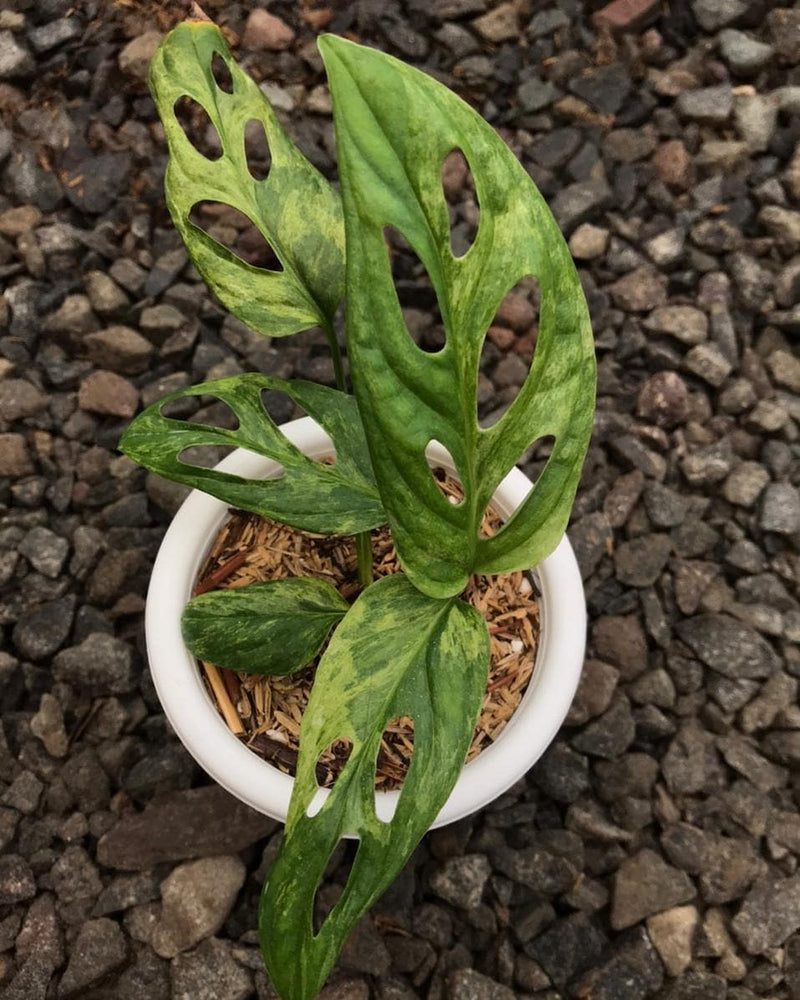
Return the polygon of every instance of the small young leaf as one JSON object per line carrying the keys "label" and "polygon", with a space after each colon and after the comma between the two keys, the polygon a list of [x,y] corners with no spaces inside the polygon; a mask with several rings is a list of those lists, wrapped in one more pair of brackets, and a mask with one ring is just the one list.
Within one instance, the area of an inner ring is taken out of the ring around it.
{"label": "small young leaf", "polygon": [[[196,266],[225,307],[258,332],[277,338],[317,325],[329,325],[342,296],[344,279],[344,239],[340,201],[337,193],[291,142],[258,86],[235,63],[222,33],[211,22],[187,21],[171,31],[155,55],[150,68],[150,86],[162,121],[170,153],[165,185],[168,208]],[[230,205],[248,216],[274,250],[284,270],[271,272],[247,264],[189,221],[193,206],[206,200]],[[221,158],[211,161],[195,148],[175,115],[176,103],[185,96],[201,105],[217,132],[222,150]],[[251,120],[262,124],[268,144],[271,167],[265,180],[256,179],[248,165],[244,131]],[[214,77],[220,78],[220,60],[230,78],[230,84],[223,88]]]}
{"label": "small young leaf", "polygon": [[[580,281],[559,228],[529,176],[507,146],[478,114],[440,83],[386,55],[330,35],[319,39],[332,93],[347,240],[347,342],[353,382],[363,418],[378,485],[401,563],[415,585],[431,596],[457,595],[472,572],[506,572],[532,566],[554,549],[566,526],[592,427],[595,378],[593,339]],[[479,429],[476,417],[478,366],[483,338],[504,295],[523,277],[537,277],[541,292],[540,327],[533,365],[520,392],[504,416],[488,430]],[[428,355],[412,343],[397,299],[384,240],[386,226],[399,230],[419,257],[436,291],[445,329],[445,347]],[[508,523],[492,539],[479,539],[480,520],[495,490],[532,441],[551,434],[555,440],[551,457],[535,488]],[[453,149],[461,150],[474,179],[481,220],[474,243],[462,257],[453,256],[449,219],[441,177],[443,162]],[[424,451],[431,440],[439,440],[452,454],[466,494],[463,504],[452,506],[432,481]]]}
{"label": "small young leaf", "polygon": [[[163,397],[138,416],[125,431],[118,447],[142,466],[168,479],[199,489],[229,504],[305,530],[326,534],[349,534],[368,530],[386,522],[376,487],[356,401],[344,393],[315,383],[292,381],[249,373],[185,388]],[[283,435],[268,415],[260,396],[265,389],[281,390],[303,408],[330,435],[336,449],[336,464],[326,465],[307,457]],[[242,448],[273,459],[283,467],[282,475],[268,480],[249,480],[233,474],[188,465],[179,458],[186,449],[202,445],[223,445]],[[212,395],[228,405],[238,419],[239,427],[233,431],[162,416],[162,408],[174,400],[203,395]]]}
{"label": "small young leaf", "polygon": [[190,601],[182,615],[182,631],[187,647],[198,658],[233,670],[277,676],[292,673],[305,667],[319,652],[331,629],[347,612],[349,605],[330,584],[314,578],[290,578],[203,594]]}
{"label": "small young leaf", "polygon": [[[485,622],[477,611],[459,599],[436,600],[419,593],[402,574],[381,579],[366,589],[347,613],[322,658],[302,724],[297,776],[281,850],[268,875],[259,915],[261,945],[270,976],[282,1000],[308,1000],[320,990],[348,934],[365,911],[391,883],[445,803],[463,765],[487,683],[490,640]],[[374,782],[377,753],[384,728],[396,716],[409,716],[414,722],[414,754],[391,822],[379,821],[375,811]],[[358,852],[344,892],[316,935],[313,929],[313,905],[317,886],[338,840],[348,832],[360,838]],[[320,753],[338,737],[351,740],[354,747],[325,804],[310,817],[307,812],[318,791],[314,768]]]}

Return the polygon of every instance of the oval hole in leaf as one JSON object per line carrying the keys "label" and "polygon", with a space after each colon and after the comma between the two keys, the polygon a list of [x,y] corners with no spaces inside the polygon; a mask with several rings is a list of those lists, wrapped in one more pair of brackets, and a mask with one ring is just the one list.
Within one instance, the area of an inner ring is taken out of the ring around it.
{"label": "oval hole in leaf", "polygon": [[[464,501],[464,494],[460,484],[460,477],[456,468],[456,463],[448,449],[439,441],[432,439],[426,447],[426,458],[431,464],[431,473],[437,485],[453,506],[458,506]],[[456,471],[454,472],[436,463],[445,460]],[[440,449],[444,451],[445,455],[443,460],[435,449]]]}
{"label": "oval hole in leaf", "polygon": [[350,876],[360,845],[360,840],[350,840],[342,839],[337,844],[329,857],[324,873],[316,889],[312,914],[314,934],[318,934],[323,924],[340,898]]}
{"label": "oval hole in leaf", "polygon": [[[552,435],[544,435],[530,444],[516,464],[522,467],[524,472],[533,480],[534,484],[547,464],[556,438]],[[491,538],[501,530],[502,524],[498,523],[498,519],[493,518],[489,508],[483,514],[479,531],[479,538]]]}
{"label": "oval hole in leaf", "polygon": [[265,128],[262,122],[256,119],[249,119],[245,125],[244,132],[244,142],[245,156],[248,170],[254,180],[261,182],[266,180],[271,166],[271,154]]}
{"label": "oval hole in leaf", "polygon": [[204,107],[188,95],[184,95],[176,100],[174,107],[175,116],[187,139],[196,150],[210,160],[218,160],[222,154],[221,142],[217,131]]}
{"label": "oval hole in leaf", "polygon": [[196,445],[182,450],[177,456],[178,461],[186,465],[198,468],[211,469],[235,450],[232,446],[212,445]]}
{"label": "oval hole in leaf", "polygon": [[457,148],[450,151],[444,159],[441,172],[442,184],[450,218],[450,236],[451,250],[455,258],[462,258],[469,250],[476,240],[480,219],[480,209],[471,170],[465,156],[461,150]]}
{"label": "oval hole in leaf", "polygon": [[189,419],[190,423],[202,424],[232,431],[238,430],[240,425],[239,419],[231,408],[221,400],[214,396],[195,397],[199,403],[199,407]]}
{"label": "oval hole in leaf", "polygon": [[232,94],[234,90],[233,80],[231,72],[224,58],[219,52],[215,52],[211,64],[211,73],[218,88],[228,94]]}
{"label": "oval hole in leaf", "polygon": [[[261,400],[266,412],[282,433],[281,424],[307,416],[307,412],[301,407],[286,393],[280,390],[266,389],[261,391]],[[338,459],[333,446],[333,454],[324,457],[306,456],[312,459],[327,464],[334,465]]]}
{"label": "oval hole in leaf", "polygon": [[[352,740],[348,738],[340,738],[332,742],[318,757],[315,769],[316,780],[320,788],[332,788],[346,766],[352,752],[353,746]],[[308,811],[306,815],[312,815]],[[315,804],[313,799],[311,805]]]}
{"label": "oval hole in leaf", "polygon": [[381,738],[376,763],[376,790],[396,789],[401,786],[407,774],[412,760],[414,745],[414,721],[410,717],[400,716],[392,719],[388,722]]}
{"label": "oval hole in leaf", "polygon": [[540,293],[538,281],[532,274],[522,278],[507,292],[496,311],[483,342],[478,370],[494,384],[495,392],[483,401],[479,387],[477,413],[479,422],[484,429],[493,426],[503,415],[517,394],[532,363],[538,332]]}
{"label": "oval hole in leaf", "polygon": [[403,312],[409,334],[420,349],[428,353],[436,353],[445,346],[445,332],[441,313],[435,290],[424,265],[403,235],[394,227],[386,226],[383,231],[398,301]]}
{"label": "oval hole in leaf", "polygon": [[211,201],[203,201],[195,204],[190,213],[189,222],[246,263],[265,270],[280,272],[283,268],[273,249],[258,229],[246,215],[230,205]]}

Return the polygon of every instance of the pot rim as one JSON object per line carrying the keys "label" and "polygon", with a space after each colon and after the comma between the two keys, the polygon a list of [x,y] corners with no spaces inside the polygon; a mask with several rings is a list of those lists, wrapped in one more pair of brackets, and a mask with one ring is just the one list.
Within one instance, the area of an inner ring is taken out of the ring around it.
{"label": "pot rim", "polygon": [[[258,756],[232,734],[207,693],[196,660],[182,643],[180,620],[205,556],[230,507],[223,502],[194,489],[176,513],[157,554],[148,591],[145,618],[146,641],[152,679],[166,715],[177,736],[200,766],[226,790],[258,811],[285,823],[294,780]],[[586,610],[582,581],[575,556],[565,534],[555,551],[533,570],[540,593],[541,627],[534,671],[521,703],[496,741],[465,766],[431,829],[456,821],[484,807],[520,779],[542,755],[564,721],[580,678],[585,648]],[[312,458],[323,458],[334,452],[330,437],[308,416],[283,424],[280,429],[290,441]],[[239,448],[215,467],[248,478],[262,478],[281,469],[278,463]],[[531,481],[515,467],[499,486],[491,502],[507,519],[531,491]],[[402,790],[376,792],[376,813],[381,820],[391,820]],[[431,461],[455,473],[450,455],[435,441],[425,451]],[[320,808],[329,791],[322,788],[311,808]]]}

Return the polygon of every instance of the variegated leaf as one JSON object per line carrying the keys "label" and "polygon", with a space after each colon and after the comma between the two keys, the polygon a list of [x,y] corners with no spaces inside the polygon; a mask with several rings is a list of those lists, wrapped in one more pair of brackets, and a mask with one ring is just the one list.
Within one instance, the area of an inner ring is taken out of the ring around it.
{"label": "variegated leaf", "polygon": [[277,676],[292,673],[308,665],[319,652],[332,629],[348,610],[349,605],[333,586],[321,580],[312,578],[289,578],[203,594],[190,601],[182,614],[182,634],[187,647],[198,658],[233,670]]}
{"label": "variegated leaf", "polygon": [[[499,573],[532,566],[553,550],[566,526],[590,435],[594,402],[595,370],[592,331],[578,276],[558,227],[533,182],[505,144],[480,116],[440,83],[386,55],[331,35],[319,40],[332,92],[347,239],[347,342],[352,375],[381,495],[400,559],[411,580],[426,593],[441,597],[459,593],[471,572]],[[488,430],[477,426],[476,397],[479,361],[484,336],[505,294],[528,274],[537,277],[541,293],[540,326],[534,361],[525,383],[504,416]],[[426,268],[436,293],[446,332],[445,348],[429,355],[415,345],[406,327],[394,286],[383,232],[388,225],[404,235]],[[553,436],[552,454],[531,495],[493,539],[479,538],[480,521],[497,486],[535,439]],[[461,149],[472,173],[480,207],[480,222],[475,242],[463,257],[454,257],[441,174],[446,155]],[[462,504],[452,505],[436,486],[424,455],[430,440],[440,441],[452,455],[466,495]]]}
{"label": "variegated leaf", "polygon": [[[162,121],[170,155],[166,176],[166,198],[171,215],[197,268],[225,306],[256,331],[275,337],[291,334],[318,324],[329,329],[344,288],[344,239],[340,201],[337,193],[291,142],[258,85],[238,67],[219,28],[207,21],[186,21],[169,33],[151,62],[150,85]],[[189,220],[193,208],[206,200],[232,206],[250,219],[273,249],[284,270],[271,271],[248,265]],[[185,95],[202,106],[217,132],[223,150],[220,158],[212,161],[195,148],[176,117],[175,104]],[[248,168],[245,146],[245,127],[251,119],[263,125],[272,158],[269,173],[264,181],[255,179]],[[233,93],[228,93],[215,82],[211,64],[216,53],[224,62],[233,82]]]}
{"label": "variegated leaf", "polygon": [[[261,946],[273,982],[283,1000],[310,1000],[321,988],[344,941],[361,916],[394,879],[446,801],[462,767],[486,687],[489,662],[489,638],[485,621],[476,610],[456,598],[442,601],[421,595],[402,574],[381,579],[365,590],[337,628],[321,660],[302,725],[297,776],[281,851],[270,871],[262,899],[259,922]],[[410,716],[414,723],[414,750],[393,820],[384,823],[376,816],[374,790],[376,759],[383,730],[396,716]],[[344,892],[316,935],[312,923],[316,890],[332,852],[345,833],[359,838],[357,854]],[[351,754],[321,810],[311,817],[307,812],[317,792],[315,766],[322,751],[340,737],[353,741]]]}
{"label": "variegated leaf", "polygon": [[[315,383],[287,380],[250,373],[179,389],[151,405],[132,422],[121,439],[119,449],[144,467],[168,479],[199,489],[229,504],[305,530],[327,534],[349,534],[368,530],[386,522],[377,492],[356,401],[352,396]],[[336,461],[331,466],[309,458],[286,438],[269,416],[262,401],[262,391],[269,389],[283,391],[308,413],[330,435],[336,449]],[[209,445],[240,447],[275,460],[284,468],[278,477],[253,481],[233,474],[194,466],[180,460],[186,449]],[[211,395],[229,406],[239,421],[237,430],[228,430],[164,416],[161,410],[175,399]]]}

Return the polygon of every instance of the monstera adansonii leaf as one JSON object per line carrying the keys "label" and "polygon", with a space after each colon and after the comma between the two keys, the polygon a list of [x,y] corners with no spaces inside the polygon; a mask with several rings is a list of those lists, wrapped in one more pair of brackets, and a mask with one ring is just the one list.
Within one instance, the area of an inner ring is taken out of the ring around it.
{"label": "monstera adansonii leaf", "polygon": [[[565,530],[590,435],[594,405],[595,365],[591,327],[578,276],[558,226],[528,174],[490,126],[442,84],[386,55],[332,36],[319,39],[333,100],[347,245],[347,341],[352,377],[364,423],[378,485],[401,563],[413,583],[429,595],[443,597],[460,592],[471,572],[496,573],[531,567],[552,551]],[[482,341],[501,301],[520,279],[531,274],[539,281],[541,299],[538,341],[531,370],[513,403],[493,427],[481,430],[477,423],[476,390]],[[423,263],[437,295],[446,334],[445,347],[434,354],[416,347],[404,322],[394,285],[383,231],[387,226],[401,232]],[[534,440],[553,436],[551,457],[527,499],[493,539],[479,538],[481,518],[496,488]],[[441,176],[444,159],[455,148],[463,153],[474,180],[481,215],[476,239],[464,257],[454,257]],[[430,440],[440,441],[452,456],[466,495],[463,502],[453,506],[437,487],[424,456]]]}
{"label": "monstera adansonii leaf", "polygon": [[[167,205],[196,267],[227,309],[258,332],[277,338],[320,324],[330,332],[332,319],[344,291],[344,234],[339,196],[289,139],[261,89],[237,65],[220,30],[208,21],[187,21],[172,30],[155,54],[150,70],[150,87],[162,121],[170,155],[165,182]],[[248,217],[272,247],[283,269],[274,272],[247,264],[189,220],[193,208],[204,201],[230,205]],[[186,96],[203,107],[219,136],[223,154],[214,161],[196,150],[176,116],[176,103]],[[272,161],[267,178],[258,181],[248,167],[245,144],[245,127],[253,120],[263,125]],[[232,81],[232,94],[217,84],[212,66],[215,54],[223,61]]]}
{"label": "monstera adansonii leaf", "polygon": [[331,584],[315,578],[288,578],[207,593],[193,598],[184,610],[181,621],[183,638],[190,651],[200,659],[234,670],[278,676],[292,673],[308,665],[320,651],[332,628],[343,618],[350,605]]}
{"label": "monstera adansonii leaf", "polygon": [[[118,447],[143,467],[172,481],[199,489],[233,506],[271,518],[291,526],[323,534],[349,534],[366,531],[386,522],[376,485],[356,401],[352,396],[321,385],[249,373],[187,387],[167,395],[143,411],[125,431]],[[265,390],[283,391],[323,428],[335,445],[336,461],[331,466],[308,457],[289,441],[270,418],[261,399]],[[185,450],[206,445],[239,447],[275,460],[284,468],[276,478],[252,480],[228,473],[188,464],[180,459]],[[175,400],[198,396],[213,396],[227,405],[239,421],[238,429],[230,430],[164,416],[162,410]]]}
{"label": "monstera adansonii leaf", "polygon": [[[477,611],[459,599],[435,600],[422,594],[401,574],[383,578],[365,589],[337,628],[321,660],[301,728],[298,767],[282,848],[268,875],[259,913],[261,947],[272,981],[283,1000],[308,1000],[320,990],[344,941],[360,917],[394,879],[445,802],[462,768],[486,686],[489,666],[489,639],[486,623]],[[388,723],[397,716],[408,716],[414,721],[414,747],[410,766],[391,822],[384,822],[376,816],[374,790],[376,759],[381,737]],[[358,837],[358,848],[344,892],[316,934],[313,922],[315,894],[332,852],[346,833]],[[351,739],[353,749],[327,800],[315,815],[308,814],[318,789],[314,768],[321,753],[336,739]]]}

